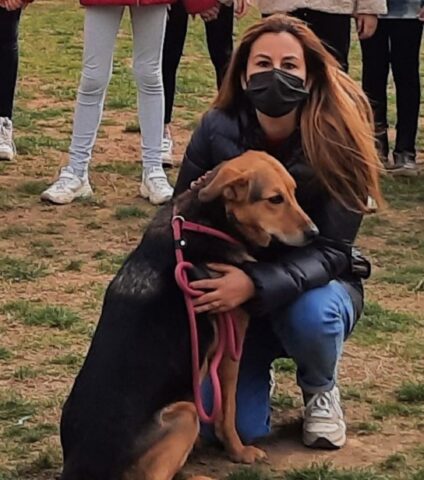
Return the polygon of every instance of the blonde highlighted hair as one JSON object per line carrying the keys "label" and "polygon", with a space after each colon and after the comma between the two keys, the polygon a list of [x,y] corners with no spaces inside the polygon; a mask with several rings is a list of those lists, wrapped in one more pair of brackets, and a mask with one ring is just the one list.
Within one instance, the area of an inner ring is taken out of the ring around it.
{"label": "blonde highlighted hair", "polygon": [[307,84],[310,94],[301,111],[300,120],[301,137],[305,154],[321,182],[331,195],[349,209],[364,212],[368,212],[367,201],[370,195],[380,206],[384,204],[379,185],[380,163],[374,140],[374,125],[372,111],[366,96],[360,87],[346,74],[341,70],[339,64],[325,48],[315,34],[300,20],[284,15],[277,14],[259,21],[245,32],[233,56],[219,93],[214,102],[214,107],[233,113],[248,107],[248,100],[240,83],[245,74],[252,45],[262,34],[287,32],[296,37],[303,47],[307,71]]}

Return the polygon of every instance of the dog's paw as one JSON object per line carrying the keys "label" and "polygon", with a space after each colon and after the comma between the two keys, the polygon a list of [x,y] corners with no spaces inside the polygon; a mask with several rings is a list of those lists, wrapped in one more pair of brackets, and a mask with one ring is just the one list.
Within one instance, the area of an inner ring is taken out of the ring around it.
{"label": "dog's paw", "polygon": [[242,450],[236,452],[230,453],[230,458],[234,463],[252,464],[256,462],[263,461],[267,459],[267,454],[262,450],[256,447],[252,446],[244,446]]}

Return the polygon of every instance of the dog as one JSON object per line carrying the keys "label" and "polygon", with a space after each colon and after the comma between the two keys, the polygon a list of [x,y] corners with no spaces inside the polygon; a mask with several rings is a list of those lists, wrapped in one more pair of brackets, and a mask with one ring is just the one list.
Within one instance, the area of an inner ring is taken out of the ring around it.
{"label": "dog", "polygon": [[[107,288],[100,319],[83,365],[63,408],[60,431],[64,462],[61,480],[171,480],[184,464],[198,436],[199,422],[193,399],[189,328],[183,295],[174,278],[175,248],[171,227],[174,211],[188,220],[219,229],[242,242],[236,245],[221,239],[186,231],[184,256],[195,265],[205,265],[210,262],[239,265],[248,259],[250,246],[267,247],[273,238],[292,246],[305,245],[317,229],[295,200],[295,181],[279,162],[264,152],[248,151],[237,158],[224,162],[169,204],[161,208],[150,224],[139,246],[131,253]],[[226,358],[221,367],[223,409],[215,430],[233,460],[248,463],[264,457],[265,453],[253,446],[243,446],[235,428],[235,398],[238,363]],[[215,315],[202,314],[197,317],[200,361],[206,374],[208,359],[216,346]],[[241,334],[245,332],[248,322],[247,315],[239,308]]]}

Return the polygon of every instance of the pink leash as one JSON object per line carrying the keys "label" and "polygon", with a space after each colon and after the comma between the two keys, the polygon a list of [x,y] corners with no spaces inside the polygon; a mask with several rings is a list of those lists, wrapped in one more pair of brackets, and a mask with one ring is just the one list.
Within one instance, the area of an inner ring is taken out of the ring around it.
{"label": "pink leash", "polygon": [[186,243],[182,236],[183,231],[190,231],[216,237],[232,244],[240,244],[233,237],[213,228],[187,221],[181,216],[177,215],[175,209],[172,220],[172,227],[175,246],[175,252],[177,264],[175,270],[175,278],[178,285],[183,292],[189,319],[192,359],[192,372],[194,399],[196,407],[200,420],[205,423],[214,423],[222,409],[222,393],[218,370],[225,352],[235,361],[240,361],[243,346],[239,336],[234,311],[219,314],[217,322],[218,334],[218,346],[210,364],[209,372],[211,380],[213,393],[213,406],[210,415],[205,410],[201,395],[201,380],[199,358],[199,348],[196,315],[193,305],[193,298],[201,296],[204,292],[190,288],[187,271],[193,268],[193,264],[184,260],[183,249]]}

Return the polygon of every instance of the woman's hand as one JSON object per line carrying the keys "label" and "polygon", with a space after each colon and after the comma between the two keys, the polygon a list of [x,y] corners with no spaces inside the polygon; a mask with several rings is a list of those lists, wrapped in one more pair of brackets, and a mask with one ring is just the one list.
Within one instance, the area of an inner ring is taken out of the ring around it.
{"label": "woman's hand", "polygon": [[220,11],[221,5],[218,1],[217,4],[213,7],[201,13],[200,12],[200,16],[204,22],[209,22],[217,19],[218,16]]}
{"label": "woman's hand", "polygon": [[422,7],[419,12],[418,15],[418,19],[423,22],[424,22],[424,7]]}
{"label": "woman's hand", "polygon": [[234,12],[237,18],[239,19],[243,17],[247,12],[250,5],[250,1],[248,0],[234,0]]}
{"label": "woman's hand", "polygon": [[190,287],[197,290],[208,290],[208,292],[193,300],[196,314],[205,312],[212,313],[222,313],[233,309],[241,305],[254,296],[255,292],[255,288],[253,283],[249,276],[240,269],[231,265],[221,264],[208,264],[208,268],[222,274],[220,278],[198,280],[190,283]]}
{"label": "woman's hand", "polygon": [[25,7],[27,3],[25,0],[3,0],[0,4],[2,7],[9,11],[12,11],[21,8]]}
{"label": "woman's hand", "polygon": [[371,14],[356,14],[356,21],[358,36],[359,40],[364,40],[370,38],[375,33],[378,23],[378,16]]}

